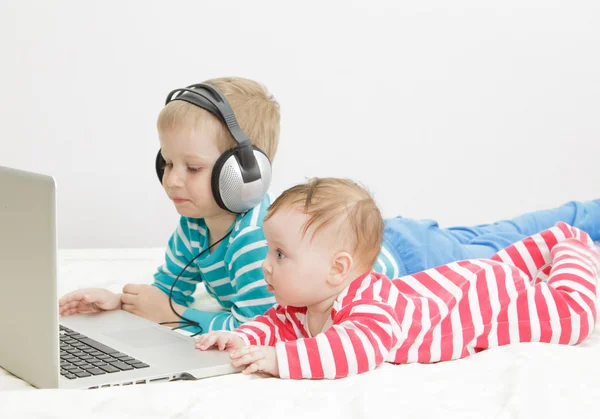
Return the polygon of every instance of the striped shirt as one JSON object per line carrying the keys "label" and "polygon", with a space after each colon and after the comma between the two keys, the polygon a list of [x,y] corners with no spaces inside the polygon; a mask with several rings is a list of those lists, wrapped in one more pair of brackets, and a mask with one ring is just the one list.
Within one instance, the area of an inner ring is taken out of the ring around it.
{"label": "striped shirt", "polygon": [[377,273],[368,273],[354,280],[336,299],[328,322],[321,333],[312,336],[308,328],[306,308],[276,306],[255,321],[244,324],[236,332],[249,344],[275,346],[281,378],[342,378],[371,370],[383,363],[428,363],[462,358],[488,348],[520,342],[543,342],[574,345],[591,335],[596,321],[596,283],[600,275],[600,254],[586,233],[560,222],[555,227],[516,243],[501,251],[490,259],[473,259],[449,264],[394,280]]}
{"label": "striped shirt", "polygon": [[[243,323],[263,314],[276,303],[273,293],[267,291],[261,266],[267,254],[267,246],[262,227],[263,219],[270,204],[268,195],[260,205],[237,217],[231,235],[211,253],[207,253],[194,261],[179,278],[173,290],[173,301],[187,307],[194,302],[193,294],[198,283],[204,282],[207,291],[224,310],[220,312],[205,311],[189,308],[182,314],[185,318],[198,322],[202,328],[203,333],[215,330],[233,330]],[[154,276],[154,285],[163,291],[168,295],[175,278],[191,260],[209,246],[208,239],[208,229],[203,219],[181,217],[178,228],[170,238],[166,252],[164,265],[160,266]],[[396,278],[399,274],[398,265],[391,253],[382,245],[382,250],[373,267],[374,271]],[[198,332],[198,328],[186,327],[187,331]]]}
{"label": "striped shirt", "polygon": [[[222,307],[224,311],[205,311],[189,308],[182,314],[186,318],[199,323],[203,333],[214,330],[233,330],[242,323],[251,320],[264,313],[275,304],[274,295],[267,290],[263,275],[262,264],[267,254],[267,246],[262,227],[263,219],[270,203],[268,195],[259,205],[245,213],[238,215],[232,227],[230,236],[220,243],[212,253],[207,252],[192,263],[180,277],[173,290],[173,301],[187,307],[194,302],[193,294],[198,283],[203,282],[207,291]],[[169,240],[164,263],[154,275],[154,285],[163,291],[168,295],[175,278],[191,260],[209,246],[208,230],[204,219],[181,217],[178,227]],[[188,326],[187,331],[198,332],[198,328]]]}
{"label": "striped shirt", "polygon": [[392,246],[383,241],[382,245],[381,250],[373,266],[373,271],[379,273],[383,274],[389,278],[399,278],[401,271],[399,267],[400,264],[393,255],[395,253],[391,251],[388,247]]}

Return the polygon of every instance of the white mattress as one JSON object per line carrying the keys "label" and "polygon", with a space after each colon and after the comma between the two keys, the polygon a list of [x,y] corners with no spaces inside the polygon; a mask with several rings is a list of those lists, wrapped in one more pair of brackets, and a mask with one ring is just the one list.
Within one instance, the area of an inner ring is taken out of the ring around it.
{"label": "white mattress", "polygon": [[[219,417],[263,418],[268,417],[370,417],[393,413],[393,417],[494,418],[568,417],[581,418],[596,418],[600,416],[600,331],[598,327],[591,337],[578,346],[572,347],[544,344],[521,344],[492,349],[462,360],[431,365],[385,365],[370,373],[337,381],[288,381],[258,376],[243,376],[239,374],[194,381],[89,390],[37,390],[0,368],[0,418],[27,417],[78,417],[157,417],[164,418],[193,416],[198,418]],[[148,283],[163,257],[163,249],[129,249],[125,250],[81,250],[60,252],[59,293],[86,286],[102,286],[118,292],[126,282]],[[206,305],[205,295],[201,293],[198,306]]]}

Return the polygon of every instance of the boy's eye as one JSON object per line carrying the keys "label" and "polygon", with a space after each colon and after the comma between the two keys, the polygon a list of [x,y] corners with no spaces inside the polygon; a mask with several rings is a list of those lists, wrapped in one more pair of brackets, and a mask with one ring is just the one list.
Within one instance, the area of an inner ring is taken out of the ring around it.
{"label": "boy's eye", "polygon": [[277,250],[276,253],[278,259],[280,259],[280,260],[285,258],[285,255],[279,250]]}

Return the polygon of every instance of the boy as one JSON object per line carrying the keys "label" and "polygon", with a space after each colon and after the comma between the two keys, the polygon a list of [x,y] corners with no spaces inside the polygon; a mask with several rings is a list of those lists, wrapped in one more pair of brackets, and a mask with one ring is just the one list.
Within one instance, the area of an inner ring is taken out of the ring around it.
{"label": "boy", "polygon": [[[221,120],[207,110],[183,100],[173,100],[162,109],[157,122],[162,154],[165,163],[162,185],[181,216],[179,224],[169,241],[164,262],[155,275],[153,285],[127,284],[121,296],[104,289],[82,289],[65,295],[59,302],[60,315],[118,309],[122,309],[157,322],[175,326],[180,322],[173,311],[194,323],[188,330],[195,332],[226,329],[230,330],[264,312],[275,303],[273,295],[267,291],[261,268],[267,249],[262,230],[262,221],[270,202],[267,196],[255,207],[241,214],[232,213],[220,207],[213,196],[211,185],[211,170],[223,152],[237,145]],[[243,132],[249,137],[253,145],[263,150],[270,160],[274,158],[279,140],[280,118],[279,104],[262,85],[251,80],[232,77],[209,80],[204,83],[218,88],[227,99]],[[215,298],[224,310],[219,312],[198,310],[188,307],[195,300],[192,296],[199,281],[204,281],[208,293]],[[227,235],[224,241],[194,261],[181,275],[173,288],[173,309],[171,308],[169,294],[176,279],[185,266],[201,253]],[[190,326],[190,322],[182,321],[180,326]]]}
{"label": "boy", "polygon": [[270,207],[263,225],[269,249],[263,266],[266,281],[279,303],[262,316],[232,332],[214,332],[199,338],[196,347],[205,350],[216,344],[220,350],[230,349],[234,367],[246,366],[244,373],[261,372],[284,378],[340,378],[372,370],[383,362],[400,363],[418,362],[427,363],[462,358],[487,348],[520,342],[579,343],[592,332],[596,318],[596,285],[600,272],[600,254],[586,233],[562,223],[500,251],[493,258],[462,261],[393,280],[371,271],[384,228],[380,212],[368,193],[353,182],[336,179],[316,179],[285,191]]}

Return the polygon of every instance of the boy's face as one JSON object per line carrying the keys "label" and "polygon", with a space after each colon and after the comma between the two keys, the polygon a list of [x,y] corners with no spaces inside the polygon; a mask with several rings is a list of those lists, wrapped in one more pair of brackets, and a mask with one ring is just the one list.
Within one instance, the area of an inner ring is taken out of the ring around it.
{"label": "boy's face", "polygon": [[281,209],[270,218],[264,222],[263,227],[268,246],[268,253],[263,265],[265,280],[269,286],[268,289],[275,294],[275,298],[280,305],[301,307],[315,305],[328,298],[333,294],[331,285],[327,282],[331,269],[333,255],[330,246],[330,240],[326,240],[327,228],[323,229],[311,239],[312,234],[310,229],[305,236],[301,233],[308,216],[295,209]]}
{"label": "boy's face", "polygon": [[166,163],[162,184],[167,194],[174,204],[180,215],[192,218],[202,218],[213,217],[221,214],[225,211],[219,207],[214,199],[211,188],[211,177],[213,166],[221,153],[217,146],[218,127],[209,120],[195,127],[190,124],[182,124],[167,131],[159,133],[162,153]]}

